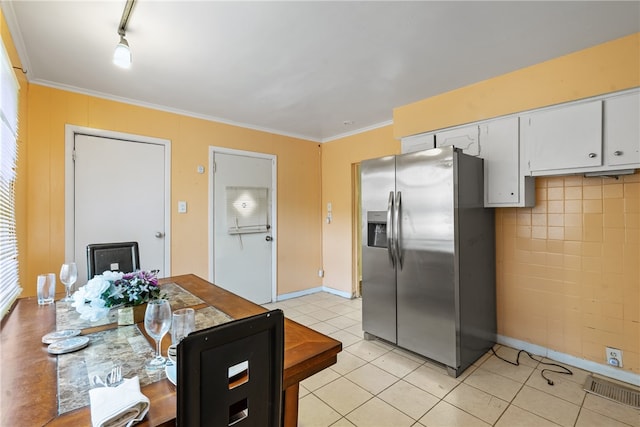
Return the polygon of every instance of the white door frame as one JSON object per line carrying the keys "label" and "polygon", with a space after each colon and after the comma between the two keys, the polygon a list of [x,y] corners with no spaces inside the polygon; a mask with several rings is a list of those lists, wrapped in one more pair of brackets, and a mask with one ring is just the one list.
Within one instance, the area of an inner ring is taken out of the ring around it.
{"label": "white door frame", "polygon": [[214,270],[215,266],[214,259],[214,236],[215,230],[214,225],[214,177],[215,173],[213,165],[214,153],[237,155],[272,160],[271,193],[271,234],[273,238],[272,242],[271,279],[271,298],[272,302],[277,302],[277,249],[278,245],[277,232],[277,156],[272,154],[225,148],[226,147],[209,146],[209,189],[208,193],[209,229],[208,237],[209,239],[209,281],[214,283]]}
{"label": "white door frame", "polygon": [[[171,274],[171,158],[171,140],[105,130],[66,124],[65,129],[65,245],[65,259],[73,259],[75,255],[75,170],[73,162],[73,154],[75,135],[80,134],[90,136],[124,140],[136,143],[151,143],[164,145],[165,178],[164,189],[165,204],[164,213],[164,265],[163,270],[168,278]],[[80,259],[75,262],[82,262]]]}

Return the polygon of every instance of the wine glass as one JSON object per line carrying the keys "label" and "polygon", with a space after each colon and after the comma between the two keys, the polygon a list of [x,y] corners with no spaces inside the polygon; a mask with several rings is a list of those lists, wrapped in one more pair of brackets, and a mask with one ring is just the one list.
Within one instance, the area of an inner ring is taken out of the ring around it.
{"label": "wine glass", "polygon": [[169,330],[171,326],[172,314],[169,302],[164,299],[156,299],[148,302],[145,314],[144,324],[146,332],[156,341],[156,356],[152,359],[146,362],[145,367],[150,370],[164,369],[167,360],[161,355],[161,342],[163,337]]}
{"label": "wine glass", "polygon": [[60,281],[64,284],[66,291],[66,296],[60,301],[69,302],[73,302],[74,300],[71,296],[71,289],[73,285],[77,279],[77,267],[75,262],[63,263],[60,272]]}

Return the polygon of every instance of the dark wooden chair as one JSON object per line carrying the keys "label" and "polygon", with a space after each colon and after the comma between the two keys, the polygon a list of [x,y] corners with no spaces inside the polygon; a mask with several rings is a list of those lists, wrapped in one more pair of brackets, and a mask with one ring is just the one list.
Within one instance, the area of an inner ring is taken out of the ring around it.
{"label": "dark wooden chair", "polygon": [[284,342],[284,316],[282,310],[275,310],[250,317],[237,320],[192,333],[181,341],[177,349],[177,426],[246,427],[274,427],[282,425],[282,389]]}
{"label": "dark wooden chair", "polygon": [[89,244],[87,247],[87,279],[89,280],[97,274],[101,274],[105,271],[118,271],[126,273],[133,272],[140,269],[139,251],[137,242],[119,242],[117,243],[109,243]]}

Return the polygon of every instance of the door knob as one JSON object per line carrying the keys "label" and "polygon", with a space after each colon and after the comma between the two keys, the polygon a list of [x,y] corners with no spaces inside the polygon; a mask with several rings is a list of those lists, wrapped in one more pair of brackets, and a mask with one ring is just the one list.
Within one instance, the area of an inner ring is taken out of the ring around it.
{"label": "door knob", "polygon": [[157,238],[161,238],[164,237],[164,233],[158,231],[158,232],[155,233],[155,237]]}
{"label": "door knob", "polygon": [[266,236],[265,239],[267,241],[271,241],[273,240],[272,236]]}

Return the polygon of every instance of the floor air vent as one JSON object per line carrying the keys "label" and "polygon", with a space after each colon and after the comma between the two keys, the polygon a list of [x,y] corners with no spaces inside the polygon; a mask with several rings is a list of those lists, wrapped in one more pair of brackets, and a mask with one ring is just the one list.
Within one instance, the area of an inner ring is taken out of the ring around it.
{"label": "floor air vent", "polygon": [[586,391],[600,396],[635,408],[640,410],[640,392],[631,388],[625,387],[615,383],[602,379],[588,376],[583,389]]}

